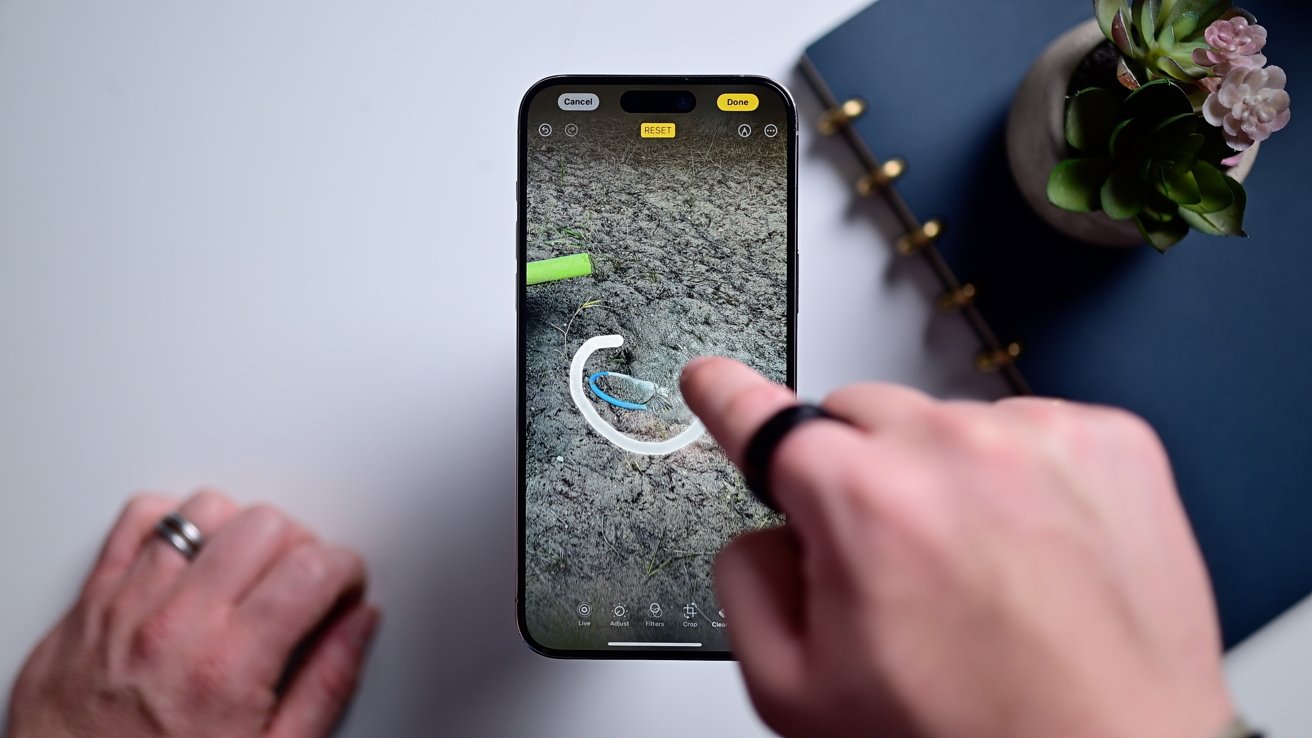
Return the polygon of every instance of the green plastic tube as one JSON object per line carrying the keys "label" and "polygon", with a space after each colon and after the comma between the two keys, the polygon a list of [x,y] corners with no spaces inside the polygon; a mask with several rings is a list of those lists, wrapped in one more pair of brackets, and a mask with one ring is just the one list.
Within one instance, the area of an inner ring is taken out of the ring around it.
{"label": "green plastic tube", "polygon": [[548,259],[528,262],[526,266],[526,285],[532,285],[591,275],[592,271],[592,263],[589,253],[579,253],[570,255]]}

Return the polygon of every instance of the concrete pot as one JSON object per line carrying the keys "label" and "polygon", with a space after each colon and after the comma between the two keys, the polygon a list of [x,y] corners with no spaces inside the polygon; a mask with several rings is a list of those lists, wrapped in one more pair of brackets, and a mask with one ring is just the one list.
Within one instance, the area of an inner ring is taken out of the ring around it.
{"label": "concrete pot", "polygon": [[[1060,36],[1035,62],[1024,79],[1014,98],[1007,126],[1007,145],[1010,168],[1020,191],[1032,209],[1054,228],[1066,235],[1092,244],[1121,247],[1142,245],[1144,241],[1133,221],[1116,221],[1101,213],[1072,213],[1053,206],[1047,199],[1046,188],[1050,174],[1057,163],[1068,156],[1064,132],[1064,120],[1068,86],[1078,63],[1106,39],[1094,18]],[[1227,172],[1241,183],[1251,169],[1259,147],[1255,147],[1246,152],[1239,165]]]}

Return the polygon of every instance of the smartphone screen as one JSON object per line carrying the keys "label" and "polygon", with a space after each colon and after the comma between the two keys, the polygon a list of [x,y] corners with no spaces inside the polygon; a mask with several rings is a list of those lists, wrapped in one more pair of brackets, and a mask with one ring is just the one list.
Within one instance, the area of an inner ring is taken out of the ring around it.
{"label": "smartphone screen", "polygon": [[520,113],[518,276],[520,566],[518,607],[521,633],[535,650],[554,656],[726,659],[733,618],[715,599],[711,563],[722,546],[737,533],[778,525],[778,517],[755,500],[740,475],[684,402],[679,389],[680,369],[695,356],[718,355],[738,359],[778,382],[794,385],[795,279],[795,110],[783,87],[760,77],[553,77],[539,83],[526,94]]}

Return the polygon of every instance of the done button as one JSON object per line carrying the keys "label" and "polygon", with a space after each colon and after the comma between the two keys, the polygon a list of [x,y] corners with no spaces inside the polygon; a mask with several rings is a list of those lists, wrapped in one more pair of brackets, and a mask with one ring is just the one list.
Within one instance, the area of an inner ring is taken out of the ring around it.
{"label": "done button", "polygon": [[642,138],[675,138],[676,126],[674,123],[659,122],[645,122],[641,124],[640,130]]}
{"label": "done button", "polygon": [[719,95],[717,99],[717,104],[720,110],[734,112],[748,112],[756,110],[759,104],[759,100],[755,94],[747,93],[727,93]]}

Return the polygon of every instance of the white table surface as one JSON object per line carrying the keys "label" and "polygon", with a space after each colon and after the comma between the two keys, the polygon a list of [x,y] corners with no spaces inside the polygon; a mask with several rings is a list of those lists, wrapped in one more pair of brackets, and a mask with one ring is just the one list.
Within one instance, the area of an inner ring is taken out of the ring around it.
{"label": "white table surface", "polygon": [[[553,73],[765,73],[792,85],[802,110],[800,379],[803,393],[815,397],[845,382],[869,378],[906,381],[944,394],[991,397],[1001,386],[970,369],[971,342],[960,322],[931,314],[932,283],[917,264],[892,261],[871,211],[851,206],[852,163],[838,145],[811,135],[816,104],[792,70],[803,45],[860,7],[854,0],[628,3],[570,0],[527,3],[359,2],[90,3],[65,0],[0,1],[0,572],[0,671],[6,684],[35,639],[66,605],[122,498],[138,488],[182,494],[204,483],[277,504],[366,555],[386,618],[358,701],[341,734],[347,736],[763,735],[732,664],[560,662],[534,656],[520,641],[513,623],[515,541],[513,245],[516,111],[521,94],[536,79]],[[1312,702],[1302,698],[1312,677],[1311,601],[1231,654],[1227,667],[1240,701],[1257,720],[1287,737],[1312,732]]]}

